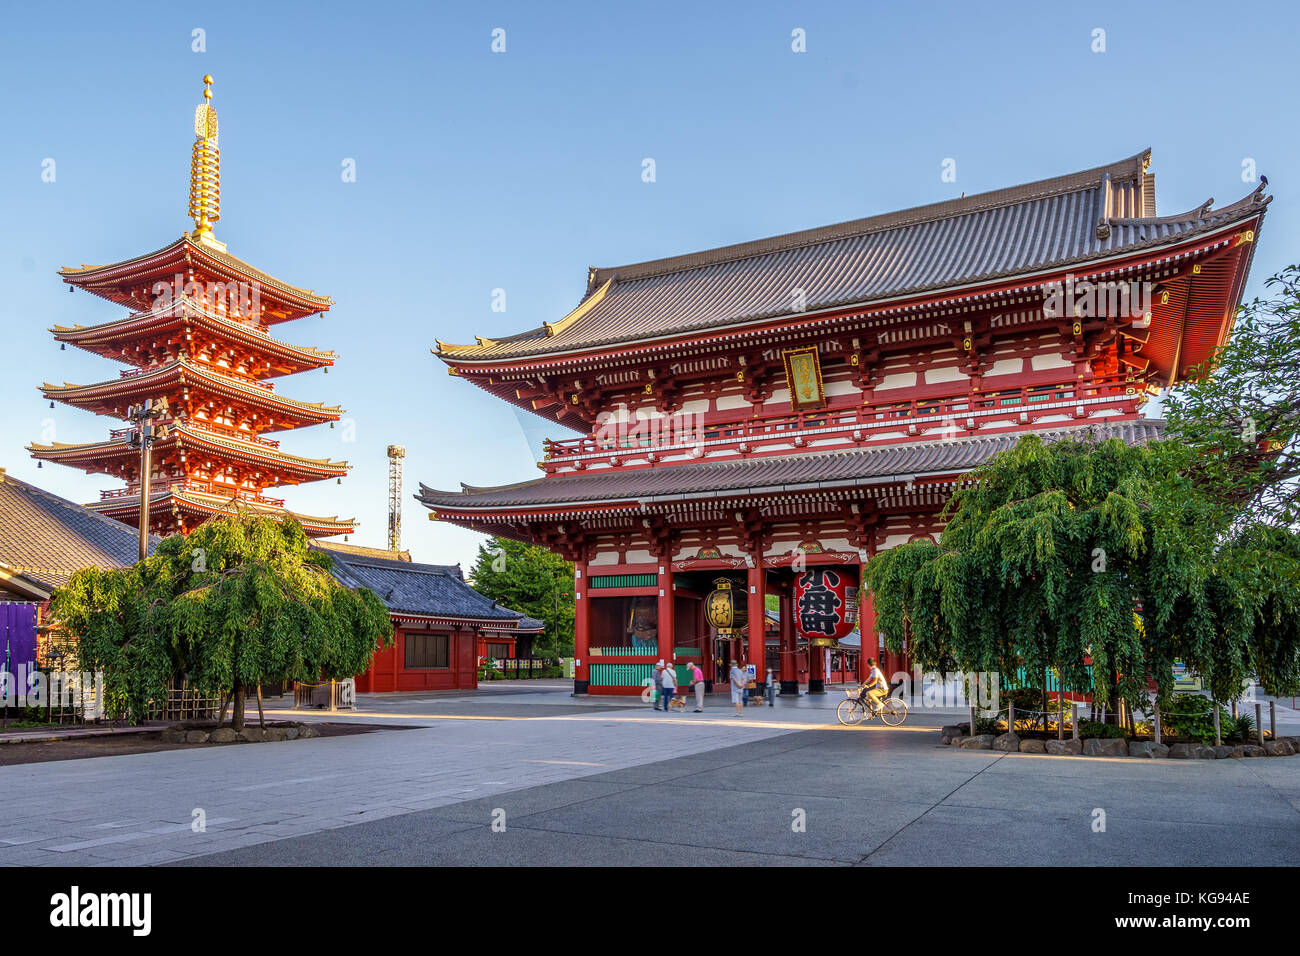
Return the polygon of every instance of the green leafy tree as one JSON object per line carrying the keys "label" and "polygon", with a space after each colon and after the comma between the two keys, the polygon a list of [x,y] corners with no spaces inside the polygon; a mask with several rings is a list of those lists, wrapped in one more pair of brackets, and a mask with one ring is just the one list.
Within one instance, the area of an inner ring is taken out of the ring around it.
{"label": "green leafy tree", "polygon": [[153,702],[164,698],[170,678],[183,674],[195,689],[233,699],[233,727],[243,729],[246,692],[266,682],[342,679],[365,671],[376,648],[392,643],[392,627],[386,607],[368,590],[344,588],[331,574],[332,557],[309,546],[309,539],[296,521],[238,515],[209,520],[187,536],[177,535],[163,539],[152,556],[121,570],[82,569],[52,595],[53,618],[77,639],[81,668],[104,671],[109,713],[141,721]]}
{"label": "green leafy tree", "polygon": [[[1039,675],[1055,669],[1067,689],[1087,689],[1086,657],[1091,657],[1095,692],[1101,699],[1144,707],[1148,677],[1154,677],[1162,699],[1172,694],[1172,664],[1179,657],[1205,678],[1218,699],[1238,696],[1244,677],[1253,671],[1274,694],[1297,685],[1300,650],[1295,535],[1256,523],[1232,538],[1216,532],[1213,521],[1223,514],[1218,500],[1199,493],[1189,473],[1197,452],[1176,441],[1129,447],[1120,441],[1065,440],[1047,444],[1031,434],[974,470],[946,507],[947,524],[939,542],[913,542],[875,556],[867,567],[868,585],[875,591],[878,625],[895,651],[908,633],[916,661],[929,669],[950,658],[965,669]],[[1265,549],[1276,560],[1262,562]]]}
{"label": "green leafy tree", "polygon": [[1265,281],[1271,297],[1254,299],[1239,310],[1231,339],[1204,365],[1191,369],[1186,379],[1173,388],[1164,403],[1168,435],[1199,453],[1189,463],[1189,473],[1201,491],[1224,509],[1215,527],[1256,522],[1294,529],[1300,516],[1300,266],[1290,266]]}
{"label": "green leafy tree", "polygon": [[1067,687],[1084,687],[1083,654],[1092,655],[1098,694],[1143,704],[1148,674],[1168,699],[1173,661],[1180,658],[1203,678],[1215,700],[1234,699],[1252,674],[1273,695],[1295,694],[1300,686],[1300,444],[1300,269],[1294,265],[1265,281],[1271,295],[1241,307],[1231,339],[1165,397],[1166,440],[1128,449],[1119,442],[1063,441],[1047,447],[1034,435],[981,466],[948,503],[946,528],[938,544],[918,541],[879,555],[867,565],[880,625],[895,651],[908,633],[918,662],[933,668],[950,658],[966,669],[1058,669]]}
{"label": "green leafy tree", "polygon": [[468,576],[469,582],[476,590],[503,606],[544,621],[545,629],[534,649],[557,656],[571,655],[574,641],[574,566],[545,548],[495,536],[479,548],[475,563]]}

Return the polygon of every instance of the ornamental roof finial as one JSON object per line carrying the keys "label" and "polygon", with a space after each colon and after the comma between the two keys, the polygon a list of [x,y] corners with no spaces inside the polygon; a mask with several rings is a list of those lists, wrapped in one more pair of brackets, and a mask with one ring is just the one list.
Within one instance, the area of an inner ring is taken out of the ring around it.
{"label": "ornamental roof finial", "polygon": [[213,79],[211,75],[204,75],[204,103],[196,107],[194,128],[196,138],[192,148],[189,213],[195,224],[194,237],[200,241],[212,235],[212,223],[220,219],[220,158],[218,144],[218,122],[216,110],[210,105]]}

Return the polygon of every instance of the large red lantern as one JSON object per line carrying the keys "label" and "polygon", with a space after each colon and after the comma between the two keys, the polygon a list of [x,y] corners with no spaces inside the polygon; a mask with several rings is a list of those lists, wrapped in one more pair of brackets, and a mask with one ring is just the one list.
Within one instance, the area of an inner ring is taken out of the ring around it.
{"label": "large red lantern", "polygon": [[857,625],[858,605],[858,573],[856,568],[830,567],[809,568],[797,576],[795,584],[795,627],[800,636],[814,642],[828,644],[840,640],[852,632]]}

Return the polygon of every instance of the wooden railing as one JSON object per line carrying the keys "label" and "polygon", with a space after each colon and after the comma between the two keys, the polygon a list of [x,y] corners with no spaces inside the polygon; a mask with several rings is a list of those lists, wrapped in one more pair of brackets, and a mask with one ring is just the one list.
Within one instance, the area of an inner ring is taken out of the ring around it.
{"label": "wooden railing", "polygon": [[[155,493],[165,490],[182,493],[188,491],[203,493],[226,499],[234,499],[260,505],[278,508],[283,507],[285,503],[284,499],[272,498],[244,489],[236,489],[222,483],[191,480],[176,482],[157,482],[152,486]],[[138,497],[140,493],[139,485],[135,484],[119,489],[101,491],[101,501],[125,498]]]}
{"label": "wooden railing", "polygon": [[[281,441],[265,438],[237,429],[222,429],[194,419],[178,420],[174,418],[155,419],[155,428],[178,425],[190,430],[199,431],[218,437],[233,440],[238,440],[270,448],[279,448]],[[126,440],[136,429],[132,427],[110,430],[109,440]]]}

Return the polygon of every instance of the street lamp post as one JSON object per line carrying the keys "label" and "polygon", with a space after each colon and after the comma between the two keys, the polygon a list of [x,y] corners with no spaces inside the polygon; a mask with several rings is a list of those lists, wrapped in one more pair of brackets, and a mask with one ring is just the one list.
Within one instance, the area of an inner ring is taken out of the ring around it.
{"label": "street lamp post", "polygon": [[128,440],[128,445],[140,451],[140,500],[138,525],[139,531],[139,559],[143,560],[148,555],[150,487],[151,483],[151,447],[155,440],[153,420],[165,414],[167,405],[163,402],[145,402],[130,408],[128,418],[136,425]]}

